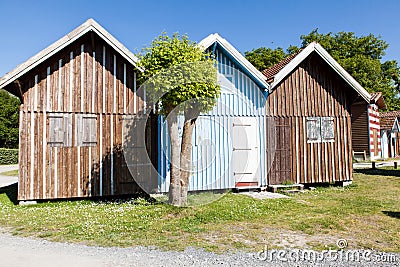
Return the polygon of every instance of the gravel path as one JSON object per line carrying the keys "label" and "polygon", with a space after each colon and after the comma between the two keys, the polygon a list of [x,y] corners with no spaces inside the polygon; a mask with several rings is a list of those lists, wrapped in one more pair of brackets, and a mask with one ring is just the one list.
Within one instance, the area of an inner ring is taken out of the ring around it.
{"label": "gravel path", "polygon": [[[97,266],[165,266],[400,266],[400,254],[387,254],[396,257],[390,263],[386,262],[378,262],[374,260],[370,262],[356,262],[350,263],[345,261],[330,263],[323,263],[319,262],[315,263],[308,261],[290,263],[276,260],[272,263],[267,260],[259,260],[256,253],[242,253],[218,255],[217,254],[205,252],[201,250],[190,248],[182,252],[176,252],[153,250],[141,247],[134,248],[98,247],[91,247],[79,244],[51,242],[40,239],[13,236],[3,231],[0,235],[0,266],[16,266],[45,267],[50,266],[64,267],[86,266],[84,267]],[[259,255],[263,258],[263,253]]]}
{"label": "gravel path", "polygon": [[40,239],[13,236],[7,233],[0,233],[0,266],[37,266],[44,267],[57,265],[57,267],[72,266],[174,266],[256,266],[259,261],[253,258],[251,254],[218,255],[194,249],[188,249],[183,252],[165,252],[157,250],[151,250],[141,247],[134,248],[98,247],[92,247],[78,244],[51,242]]}
{"label": "gravel path", "polygon": [[12,176],[7,176],[1,175],[1,173],[10,171],[19,169],[18,168],[18,165],[0,165],[0,187],[2,187],[10,185],[15,183],[18,181],[18,177]]}
{"label": "gravel path", "polygon": [[[333,262],[328,262],[325,256],[325,260],[319,261],[301,260],[296,262],[292,260],[285,261],[288,257],[288,252],[296,252],[295,250],[287,251],[282,260],[277,259],[278,251],[273,255],[271,250],[267,253],[257,255],[257,250],[252,253],[245,253],[225,254],[221,255],[210,253],[197,249],[189,248],[182,252],[177,252],[154,250],[142,247],[130,248],[106,247],[94,247],[77,244],[52,242],[41,239],[13,236],[4,230],[0,229],[0,266],[37,267],[57,266],[58,267],[78,267],[83,266],[87,267],[94,266],[98,267],[105,266],[144,266],[148,267],[153,266],[344,266],[400,266],[400,254],[372,252],[371,256],[368,257],[370,261],[355,261],[337,260]],[[0,175],[0,187],[8,185],[16,182],[18,178]],[[3,172],[17,169],[19,165],[0,165],[0,173]],[[306,253],[314,253],[318,256],[322,252],[313,252],[307,249]],[[273,262],[270,261],[271,254],[274,258]]]}

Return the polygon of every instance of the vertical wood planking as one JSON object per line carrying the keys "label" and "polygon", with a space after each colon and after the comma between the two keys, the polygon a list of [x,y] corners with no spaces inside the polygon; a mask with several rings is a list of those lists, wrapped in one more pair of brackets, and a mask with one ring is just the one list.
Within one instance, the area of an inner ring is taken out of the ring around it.
{"label": "vertical wood planking", "polygon": [[73,86],[74,82],[74,53],[72,52],[70,52],[70,60],[69,64],[70,68],[69,79],[69,111],[72,112],[73,110],[73,98],[74,92],[73,94],[74,88]]}
{"label": "vertical wood planking", "polygon": [[81,62],[80,69],[80,79],[81,83],[80,92],[80,111],[83,112],[84,112],[84,94],[85,94],[84,90],[84,86],[85,64],[85,57],[84,44],[81,45],[80,64]]}
{"label": "vertical wood planking", "polygon": [[97,52],[93,51],[92,57],[92,90],[91,107],[91,112],[94,113],[95,113],[95,110],[96,98],[95,98],[97,90],[96,91],[97,86],[96,81],[96,53]]}
{"label": "vertical wood planking", "polygon": [[134,92],[133,99],[134,102],[133,107],[133,114],[137,114],[137,93],[136,78],[136,71],[134,74],[134,78],[133,82],[134,80],[133,87]]}
{"label": "vertical wood planking", "polygon": [[61,105],[62,101],[62,61],[63,63],[62,59],[59,60],[58,69],[58,79],[57,96],[57,111],[61,111],[62,109]]}
{"label": "vertical wood planking", "polygon": [[113,55],[113,106],[112,112],[115,114],[117,113],[117,64],[116,55]]}
{"label": "vertical wood planking", "polygon": [[123,113],[126,114],[127,101],[126,88],[127,90],[126,85],[126,78],[127,80],[126,71],[126,63],[124,63],[123,68]]}

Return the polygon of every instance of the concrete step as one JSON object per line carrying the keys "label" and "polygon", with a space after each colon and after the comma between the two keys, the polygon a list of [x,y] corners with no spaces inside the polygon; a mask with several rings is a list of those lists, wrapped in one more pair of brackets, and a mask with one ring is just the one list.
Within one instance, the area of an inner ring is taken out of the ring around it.
{"label": "concrete step", "polygon": [[[304,185],[302,184],[292,184],[290,185],[268,185],[268,190],[275,193],[279,190],[277,189],[292,189],[296,188],[300,191],[303,191],[304,189]],[[285,190],[287,191],[289,190]]]}

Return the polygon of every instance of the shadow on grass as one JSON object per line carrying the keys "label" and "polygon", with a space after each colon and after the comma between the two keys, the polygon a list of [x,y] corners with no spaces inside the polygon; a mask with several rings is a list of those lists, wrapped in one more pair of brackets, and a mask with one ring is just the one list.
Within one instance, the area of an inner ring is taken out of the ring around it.
{"label": "shadow on grass", "polygon": [[19,204],[18,203],[17,196],[18,189],[18,185],[19,184],[15,183],[8,186],[0,188],[0,194],[4,194],[5,193],[11,202],[15,205]]}
{"label": "shadow on grass", "polygon": [[400,212],[387,211],[383,211],[381,212],[388,216],[395,218],[400,219]]}
{"label": "shadow on grass", "polygon": [[396,176],[400,177],[400,169],[394,170],[396,169],[354,169],[354,173],[360,173],[368,175],[372,175],[387,176]]}

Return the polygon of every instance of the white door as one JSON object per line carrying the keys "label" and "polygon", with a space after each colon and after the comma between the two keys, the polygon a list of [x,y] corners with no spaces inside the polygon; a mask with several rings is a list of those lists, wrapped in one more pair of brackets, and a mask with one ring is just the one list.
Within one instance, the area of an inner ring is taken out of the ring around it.
{"label": "white door", "polygon": [[258,133],[257,120],[253,117],[236,117],[233,121],[231,138],[233,147],[232,158],[232,166],[235,183],[235,187],[257,187],[259,179],[258,175],[258,170],[260,158],[258,148],[259,138]]}

